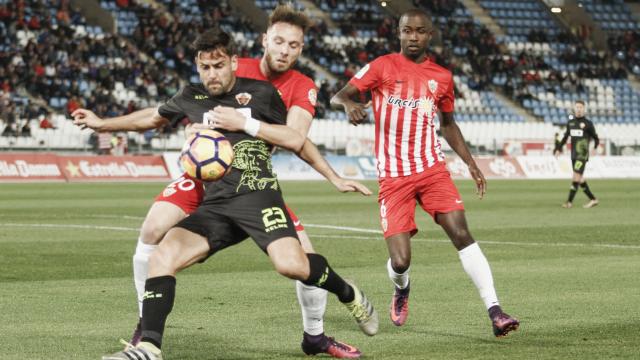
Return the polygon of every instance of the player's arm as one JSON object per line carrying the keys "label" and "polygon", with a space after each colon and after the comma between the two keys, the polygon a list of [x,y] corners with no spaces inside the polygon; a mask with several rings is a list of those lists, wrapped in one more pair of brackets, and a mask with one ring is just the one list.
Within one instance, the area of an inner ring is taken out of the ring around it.
{"label": "player's arm", "polygon": [[[371,191],[364,185],[356,181],[345,179],[339,176],[322,155],[315,144],[307,138],[300,152],[296,155],[311,166],[315,170],[322,175],[336,187],[341,192],[359,192],[365,195],[370,195]],[[307,110],[294,104],[287,113],[287,126],[296,130],[303,136],[307,136],[314,116]]]}
{"label": "player's arm", "polygon": [[483,174],[478,167],[469,150],[465,142],[463,135],[454,120],[454,112],[442,112],[441,115],[440,127],[443,136],[450,146],[467,165],[469,168],[470,174],[472,178],[476,183],[478,196],[482,198],[486,191],[486,180]]}
{"label": "player's arm", "polygon": [[331,108],[338,109],[343,108],[349,120],[352,124],[357,125],[361,123],[367,119],[367,114],[366,109],[371,106],[371,102],[364,104],[351,100],[354,96],[358,95],[360,91],[354,86],[348,83],[330,99]]}
{"label": "player's arm", "polygon": [[587,131],[589,134],[594,140],[594,149],[597,149],[598,146],[600,141],[595,129],[594,125],[590,122],[588,128],[587,126]]}
{"label": "player's arm", "polygon": [[316,145],[307,138],[301,151],[296,155],[299,157],[310,165],[315,170],[322,175],[336,187],[339,192],[359,192],[362,194],[367,196],[372,194],[371,190],[359,182],[354,180],[345,179],[339,176],[326,160],[320,153]]}
{"label": "player's arm", "polygon": [[169,124],[169,120],[161,116],[158,112],[158,108],[154,107],[139,110],[123,116],[105,119],[100,118],[92,111],[85,109],[77,109],[70,115],[74,118],[73,123],[82,128],[89,128],[99,132],[124,131],[142,131],[159,128]]}
{"label": "player's arm", "polygon": [[234,108],[221,106],[217,106],[209,112],[211,124],[214,128],[219,128],[231,131],[243,131],[250,135],[275,145],[297,153],[299,153],[304,145],[305,139],[299,132],[285,125],[272,124],[246,117]]}
{"label": "player's arm", "polygon": [[554,150],[554,155],[556,156],[562,152],[562,150],[568,139],[570,134],[569,125],[568,123],[567,123],[564,135],[560,142],[557,144],[555,149]]}

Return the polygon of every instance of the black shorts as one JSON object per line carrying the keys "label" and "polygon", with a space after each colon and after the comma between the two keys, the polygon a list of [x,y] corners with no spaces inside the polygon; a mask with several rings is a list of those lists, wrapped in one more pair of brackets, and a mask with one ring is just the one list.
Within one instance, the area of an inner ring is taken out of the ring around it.
{"label": "black shorts", "polygon": [[208,257],[225,248],[240,243],[250,236],[262,250],[266,253],[267,246],[274,241],[284,237],[293,237],[297,239],[297,235],[294,224],[289,215],[280,192],[271,190],[260,190],[240,195],[227,199],[210,200],[203,203],[190,215],[178,223],[176,226],[206,237],[210,247]]}
{"label": "black shorts", "polygon": [[572,167],[574,172],[582,175],[583,174],[585,170],[586,164],[588,160],[572,159]]}

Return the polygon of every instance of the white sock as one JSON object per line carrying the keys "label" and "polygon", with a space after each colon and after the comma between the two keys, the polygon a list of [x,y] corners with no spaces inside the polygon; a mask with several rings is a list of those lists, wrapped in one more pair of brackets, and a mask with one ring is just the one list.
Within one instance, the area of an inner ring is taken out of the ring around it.
{"label": "white sock", "polygon": [[142,242],[139,238],[133,258],[133,262],[134,282],[137,294],[139,311],[140,318],[142,315],[142,303],[145,290],[145,284],[147,279],[148,271],[149,256],[154,252],[158,245],[149,245]]}
{"label": "white sock", "polygon": [[298,300],[301,306],[304,332],[310,335],[319,335],[324,332],[323,321],[323,317],[325,312],[327,301],[327,291],[318,287],[308,286],[296,280],[296,289]]}
{"label": "white sock", "polygon": [[487,309],[491,307],[499,304],[495,289],[491,270],[488,262],[477,243],[474,243],[459,251],[459,257],[465,271],[472,280],[476,287]]}
{"label": "white sock", "polygon": [[410,267],[402,274],[396,273],[392,267],[391,263],[391,259],[388,259],[387,265],[388,275],[391,280],[395,285],[399,289],[405,289],[409,284],[409,273]]}

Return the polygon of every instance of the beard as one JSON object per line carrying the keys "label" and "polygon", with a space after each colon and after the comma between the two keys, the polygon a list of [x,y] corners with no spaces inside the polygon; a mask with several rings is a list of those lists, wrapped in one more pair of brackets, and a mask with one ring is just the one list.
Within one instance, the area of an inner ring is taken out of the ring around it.
{"label": "beard", "polygon": [[266,58],[267,64],[271,72],[279,74],[287,71],[292,68],[295,63],[295,62],[286,65],[278,62],[274,57],[267,53]]}

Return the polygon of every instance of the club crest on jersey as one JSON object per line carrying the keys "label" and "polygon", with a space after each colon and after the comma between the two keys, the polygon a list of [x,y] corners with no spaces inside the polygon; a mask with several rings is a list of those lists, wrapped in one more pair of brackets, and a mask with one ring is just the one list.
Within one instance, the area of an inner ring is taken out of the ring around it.
{"label": "club crest on jersey", "polygon": [[431,91],[434,95],[437,90],[438,86],[438,82],[432,79],[427,82],[429,90]]}
{"label": "club crest on jersey", "polygon": [[251,100],[252,99],[252,95],[246,92],[244,92],[236,95],[235,98],[240,105],[246,106]]}
{"label": "club crest on jersey", "polygon": [[584,122],[580,122],[579,125],[581,129],[584,129],[586,125]]}
{"label": "club crest on jersey", "polygon": [[317,93],[315,89],[310,89],[308,93],[308,98],[311,104],[311,105],[316,106],[317,100]]}

